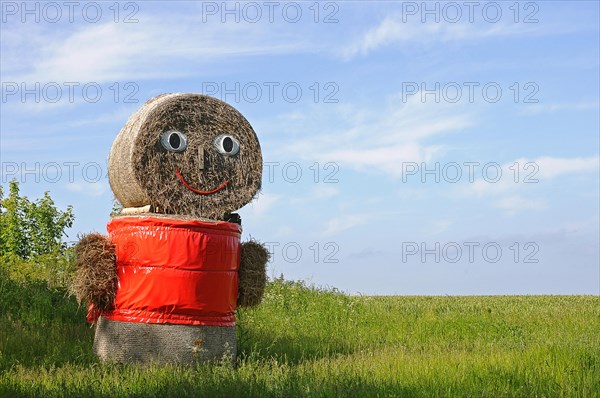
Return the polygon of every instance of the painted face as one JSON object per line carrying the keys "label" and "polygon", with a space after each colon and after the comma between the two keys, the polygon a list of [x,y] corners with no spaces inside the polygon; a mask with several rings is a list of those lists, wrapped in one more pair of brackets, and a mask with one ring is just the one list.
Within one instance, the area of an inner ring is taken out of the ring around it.
{"label": "painted face", "polygon": [[222,219],[224,214],[237,210],[250,201],[260,189],[262,173],[262,157],[259,142],[251,126],[241,114],[228,104],[208,96],[193,94],[171,94],[153,98],[132,116],[115,141],[109,161],[109,178],[114,193],[125,207],[135,207],[150,204],[160,212],[218,219]]}

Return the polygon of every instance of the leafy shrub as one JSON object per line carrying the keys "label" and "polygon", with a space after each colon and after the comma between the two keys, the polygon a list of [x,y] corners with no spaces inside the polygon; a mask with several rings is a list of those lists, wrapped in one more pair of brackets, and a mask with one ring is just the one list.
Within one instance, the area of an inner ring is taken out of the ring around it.
{"label": "leafy shrub", "polygon": [[41,198],[33,202],[24,196],[20,196],[18,182],[14,180],[9,183],[9,195],[3,199],[3,191],[0,187],[0,255],[12,254],[24,259],[28,259],[35,256],[60,253],[67,248],[62,239],[66,229],[72,226],[74,218],[71,205],[64,211],[58,210],[48,192]]}
{"label": "leafy shrub", "polygon": [[62,240],[65,235],[65,229],[71,227],[74,219],[71,205],[64,211],[58,210],[47,191],[42,198],[32,202],[26,197],[20,195],[18,182],[14,180],[9,183],[9,194],[5,199],[0,186],[0,268],[4,271],[4,276],[22,285],[30,281],[43,281],[51,287],[68,286],[74,271],[73,249],[68,247]]}

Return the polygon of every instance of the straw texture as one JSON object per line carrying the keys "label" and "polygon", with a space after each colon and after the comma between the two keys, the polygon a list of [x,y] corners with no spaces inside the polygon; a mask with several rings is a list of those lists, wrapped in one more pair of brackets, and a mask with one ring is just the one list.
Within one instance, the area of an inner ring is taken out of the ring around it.
{"label": "straw texture", "polygon": [[266,264],[269,260],[270,254],[262,244],[254,240],[242,243],[241,248],[240,268],[238,274],[238,297],[237,302],[238,306],[251,307],[258,305],[262,300],[267,280],[266,275]]}
{"label": "straw texture", "polygon": [[82,236],[75,248],[76,264],[76,270],[74,279],[71,288],[78,300],[87,304],[94,304],[95,308],[101,311],[110,309],[115,298],[117,285],[116,260],[115,248],[108,237],[95,233]]}
{"label": "straw texture", "polygon": [[236,356],[236,326],[228,327],[177,325],[167,324],[154,324],[112,321],[100,316],[96,329],[93,350],[102,360],[121,363],[145,362],[192,364],[196,362],[225,360],[233,362]]}

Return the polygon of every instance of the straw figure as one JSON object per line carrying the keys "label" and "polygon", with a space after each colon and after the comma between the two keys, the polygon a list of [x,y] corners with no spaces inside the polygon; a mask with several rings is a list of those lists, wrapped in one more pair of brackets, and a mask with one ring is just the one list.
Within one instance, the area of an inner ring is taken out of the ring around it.
{"label": "straw figure", "polygon": [[270,256],[264,246],[253,240],[240,244],[241,219],[234,211],[251,201],[261,189],[262,155],[257,136],[246,119],[230,105],[208,96],[193,94],[164,94],[151,99],[131,116],[114,141],[108,163],[110,186],[123,208],[107,225],[108,237],[96,233],[83,236],[76,247],[77,270],[73,289],[79,300],[88,303],[88,322],[97,323],[93,351],[103,360],[118,362],[162,362],[189,363],[227,358],[233,361],[236,353],[235,309],[237,305],[251,307],[261,302],[266,282],[266,264]]}

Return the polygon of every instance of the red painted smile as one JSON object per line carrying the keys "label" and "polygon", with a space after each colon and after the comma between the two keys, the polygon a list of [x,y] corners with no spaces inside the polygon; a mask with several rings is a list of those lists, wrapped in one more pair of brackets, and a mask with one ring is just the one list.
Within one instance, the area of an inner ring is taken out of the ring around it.
{"label": "red painted smile", "polygon": [[176,170],[176,173],[179,178],[184,185],[186,187],[192,191],[198,194],[204,195],[208,195],[213,194],[221,190],[227,186],[229,182],[229,180],[227,180],[216,188],[212,190],[208,191],[202,191],[194,188],[189,185],[185,180],[181,174],[179,170]]}

